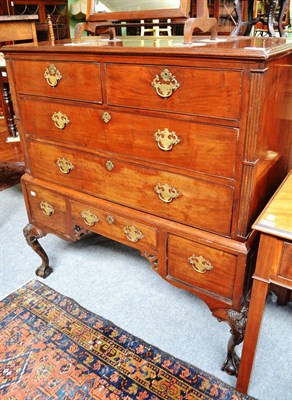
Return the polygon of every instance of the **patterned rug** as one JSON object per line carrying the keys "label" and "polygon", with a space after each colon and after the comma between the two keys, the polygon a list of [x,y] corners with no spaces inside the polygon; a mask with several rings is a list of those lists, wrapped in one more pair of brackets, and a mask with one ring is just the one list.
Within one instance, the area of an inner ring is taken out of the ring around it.
{"label": "patterned rug", "polygon": [[179,360],[146,343],[104,319],[83,308],[74,301],[60,294],[35,279],[0,302],[0,399],[5,400],[45,400],[62,399],[66,400],[105,399],[115,400],[122,399],[156,400],[154,399],[201,400],[213,399],[220,400],[236,400],[251,399],[251,397],[240,394],[226,384],[195,367]]}

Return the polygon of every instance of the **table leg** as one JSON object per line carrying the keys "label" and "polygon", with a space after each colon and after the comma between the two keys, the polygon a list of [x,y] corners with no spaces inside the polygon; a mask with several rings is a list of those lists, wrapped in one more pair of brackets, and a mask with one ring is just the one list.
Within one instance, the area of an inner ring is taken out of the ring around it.
{"label": "table leg", "polygon": [[253,25],[255,25],[259,20],[259,18],[253,18],[254,6],[254,0],[248,0],[248,19],[247,21],[243,21],[242,8],[242,0],[234,0],[234,7],[237,18],[237,24],[233,30],[230,34],[230,36],[236,36],[239,34],[242,27],[245,27],[245,32],[242,34],[245,36],[249,36],[250,33]]}
{"label": "table leg", "polygon": [[249,309],[244,341],[237,382],[236,389],[243,393],[247,393],[253,362],[256,349],[259,332],[264,308],[267,294],[269,288],[269,284],[270,283],[258,280],[254,280],[253,285]]}
{"label": "table leg", "polygon": [[284,30],[283,25],[283,21],[285,13],[286,14],[288,6],[288,0],[282,0],[281,3],[280,7],[280,11],[278,19],[278,30],[281,37],[286,37],[287,35]]}
{"label": "table leg", "polygon": [[268,30],[269,36],[273,37],[277,35],[275,35],[274,26],[274,17],[276,5],[276,0],[270,0],[269,3],[268,20],[268,24],[267,22],[268,28]]}
{"label": "table leg", "polygon": [[253,283],[245,333],[242,354],[239,369],[237,384],[236,389],[244,393],[247,393],[254,358],[262,319],[262,316],[269,287],[271,270],[273,266],[278,265],[282,246],[281,241],[271,236],[262,233],[260,238],[259,249],[258,253],[255,273],[253,277]]}

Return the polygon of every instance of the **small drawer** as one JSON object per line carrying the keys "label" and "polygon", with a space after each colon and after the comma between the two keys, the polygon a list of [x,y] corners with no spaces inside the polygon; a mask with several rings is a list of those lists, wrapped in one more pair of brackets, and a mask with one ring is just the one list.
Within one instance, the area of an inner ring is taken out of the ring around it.
{"label": "small drawer", "polygon": [[[17,92],[20,94],[28,94],[58,98],[79,100],[100,103],[102,102],[100,69],[100,63],[94,63],[58,61],[50,62],[52,61],[24,60],[18,60],[13,63],[13,68],[17,85]],[[94,91],[88,89],[94,87]]]}
{"label": "small drawer", "polygon": [[38,178],[56,182],[65,186],[85,192],[107,200],[179,222],[229,236],[230,232],[234,191],[232,186],[201,179],[197,179],[184,175],[166,172],[159,169],[145,167],[111,158],[107,158],[84,152],[72,150],[64,147],[51,145],[27,140],[27,146],[30,159],[30,167],[33,175]]}
{"label": "small drawer", "polygon": [[[227,178],[234,178],[239,130],[235,128],[195,123],[173,119],[160,118],[113,111],[108,111],[95,107],[85,107],[28,99],[21,100],[24,130],[26,134],[36,135],[66,143],[73,143],[79,146],[123,154],[137,159],[141,159],[165,165],[170,165],[188,170],[196,171]],[[121,134],[127,126],[127,135]]]}
{"label": "small drawer", "polygon": [[66,203],[65,199],[61,196],[35,185],[27,184],[26,188],[31,216],[31,220],[30,222],[37,226],[40,224],[57,231],[66,234],[68,230],[67,227],[67,212]]}
{"label": "small drawer", "polygon": [[95,232],[123,243],[139,248],[147,249],[157,251],[157,234],[156,229],[129,219],[116,215],[111,212],[106,212],[97,208],[76,202],[72,202],[71,207],[73,220],[76,224],[85,228],[93,232]]}
{"label": "small drawer", "polygon": [[85,147],[90,147],[96,149],[105,149],[105,132],[103,131],[104,125],[102,118],[103,111],[93,106],[86,105],[86,107],[79,104],[74,105],[65,103],[29,99],[25,98],[20,101],[24,132],[27,135],[34,135],[63,143],[73,144]]}
{"label": "small drawer", "polygon": [[236,256],[214,248],[189,240],[172,235],[169,235],[168,246],[168,265],[167,269],[168,277],[195,288],[199,288],[231,300],[233,296],[233,290],[235,279],[237,258]]}
{"label": "small drawer", "polygon": [[156,66],[113,64],[108,63],[106,67],[107,91],[107,104],[144,109],[166,111],[172,114],[179,113],[237,120],[241,117],[241,104],[243,77],[242,71],[235,70],[191,68],[174,66]]}

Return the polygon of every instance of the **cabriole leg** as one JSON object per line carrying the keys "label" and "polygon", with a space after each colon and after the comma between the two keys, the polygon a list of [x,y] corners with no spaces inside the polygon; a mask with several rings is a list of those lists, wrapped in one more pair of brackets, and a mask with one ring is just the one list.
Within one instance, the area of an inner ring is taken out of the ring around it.
{"label": "cabriole leg", "polygon": [[231,336],[228,342],[227,351],[227,355],[226,359],[223,364],[221,369],[230,375],[238,375],[240,360],[235,351],[235,347],[243,341],[247,319],[248,306],[246,302],[240,312],[230,309],[218,309],[213,312],[213,315],[220,321],[224,321],[228,323],[230,327]]}
{"label": "cabriole leg", "polygon": [[23,230],[24,235],[27,242],[32,249],[41,257],[42,261],[42,263],[39,268],[35,271],[36,275],[42,277],[42,278],[46,278],[53,270],[49,265],[49,260],[47,255],[42,247],[39,243],[37,239],[38,239],[44,236],[44,234],[37,228],[31,224],[27,224]]}

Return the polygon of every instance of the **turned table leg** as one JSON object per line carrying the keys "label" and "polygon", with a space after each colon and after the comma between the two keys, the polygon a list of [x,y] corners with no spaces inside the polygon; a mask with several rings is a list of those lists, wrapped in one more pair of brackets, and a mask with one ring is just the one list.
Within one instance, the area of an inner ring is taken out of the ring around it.
{"label": "turned table leg", "polygon": [[27,224],[29,225],[26,225],[23,231],[26,240],[30,247],[41,257],[42,261],[42,263],[39,268],[35,271],[36,275],[42,277],[42,278],[46,278],[53,270],[49,265],[49,260],[47,255],[42,247],[39,243],[37,239],[38,239],[44,236],[44,234],[37,228],[31,224]]}
{"label": "turned table leg", "polygon": [[[15,138],[18,136],[17,128],[15,123],[13,107],[9,89],[9,87],[8,83],[4,83],[0,77],[0,83],[2,99],[3,112],[9,136]],[[0,68],[0,73],[2,73],[2,71]]]}
{"label": "turned table leg", "polygon": [[281,38],[282,37],[286,37],[287,35],[288,34],[284,31],[283,24],[283,20],[285,15],[288,10],[288,6],[289,0],[283,0],[281,3],[280,8],[280,12],[278,18],[278,30]]}

